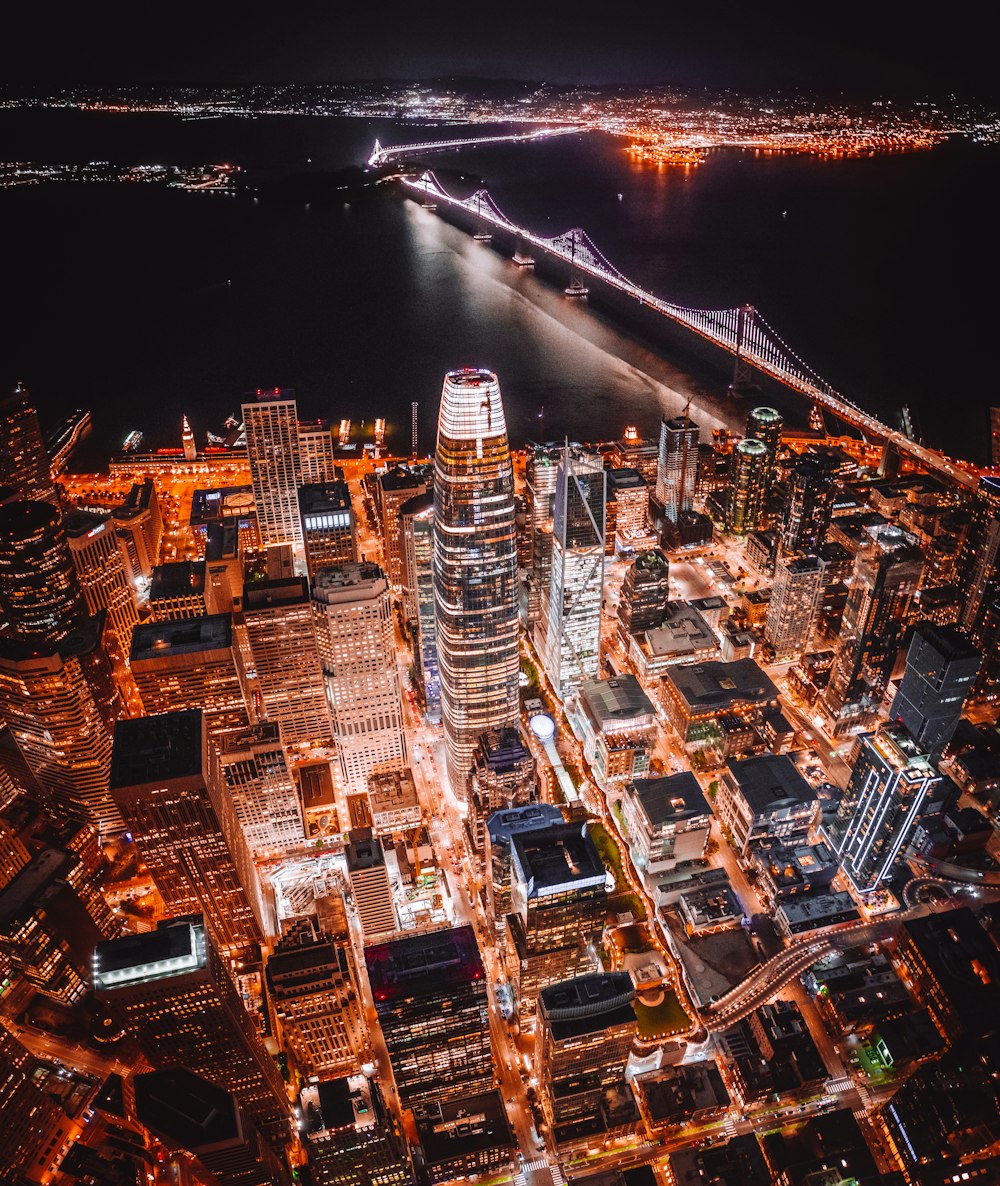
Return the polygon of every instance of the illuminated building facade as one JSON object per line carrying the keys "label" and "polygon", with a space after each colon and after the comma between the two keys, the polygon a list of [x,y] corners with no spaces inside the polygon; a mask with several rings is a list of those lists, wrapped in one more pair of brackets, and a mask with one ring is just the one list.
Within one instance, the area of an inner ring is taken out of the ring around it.
{"label": "illuminated building facade", "polygon": [[55,644],[87,619],[88,612],[59,512],[48,503],[20,501],[0,506],[0,605],[10,630],[20,639],[41,644]]}
{"label": "illuminated building facade", "polygon": [[57,504],[57,494],[51,475],[50,463],[36,410],[31,401],[27,390],[19,384],[11,394],[0,401],[0,486],[15,490],[20,499]]}
{"label": "illuminated building facade", "polygon": [[123,555],[127,576],[133,587],[146,589],[159,554],[163,528],[155,486],[152,478],[133,484],[124,503],[112,511],[117,540]]}
{"label": "illuminated building facade", "polygon": [[224,789],[216,758],[210,750],[202,712],[197,709],[119,721],[115,729],[110,789],[168,912],[178,914],[202,913],[217,942],[230,951],[264,939],[263,906],[258,876],[231,799]]}
{"label": "illuminated building facade", "polygon": [[383,552],[389,581],[395,589],[402,584],[402,558],[400,524],[400,510],[403,504],[427,491],[427,477],[423,471],[405,466],[396,466],[378,477],[378,502],[382,533]]}
{"label": "illuminated building facade", "polygon": [[382,844],[369,827],[350,830],[344,852],[351,892],[364,936],[368,938],[397,931],[399,927]]}
{"label": "illuminated building facade", "polygon": [[61,1154],[63,1141],[69,1142],[69,1125],[57,1102],[36,1084],[33,1076],[36,1060],[5,1027],[0,1026],[0,1114],[4,1118],[0,1128],[0,1164],[11,1182],[32,1180],[21,1175],[48,1170]]}
{"label": "illuminated building facade", "polygon": [[1000,477],[989,475],[981,478],[972,510],[972,520],[964,540],[957,564],[958,584],[963,597],[959,624],[977,644],[981,640],[984,620],[993,605],[1000,597]]}
{"label": "illuminated building facade", "polygon": [[107,610],[107,622],[115,636],[119,653],[123,657],[128,655],[133,630],[139,619],[133,588],[128,578],[111,517],[82,511],[68,511],[63,518],[71,558],[76,569],[82,593],[89,613],[93,615],[102,610]]}
{"label": "illuminated building facade", "polygon": [[561,810],[553,804],[533,803],[529,805],[496,811],[486,821],[484,865],[486,874],[488,912],[498,934],[504,934],[506,916],[511,912],[511,840],[516,833],[548,828],[565,822]]}
{"label": "illuminated building facade", "polygon": [[462,790],[478,738],[488,729],[516,723],[519,711],[519,667],[516,546],[513,470],[497,376],[486,370],[467,369],[450,372],[445,378],[440,408],[434,482],[434,569],[435,607],[443,723],[451,785]]}
{"label": "illuminated building facade", "polygon": [[314,580],[318,570],[324,566],[354,561],[357,557],[355,516],[347,483],[342,480],[303,485],[299,488],[298,495],[303,537],[309,578]]}
{"label": "illuminated building facade", "polygon": [[753,408],[748,417],[746,435],[763,443],[767,451],[767,462],[764,479],[765,489],[765,498],[775,478],[777,466],[777,456],[780,448],[783,423],[782,417],[776,409],[764,406]]}
{"label": "illuminated building facade", "polygon": [[302,531],[297,492],[302,483],[296,402],[287,390],[275,389],[269,392],[258,390],[256,400],[241,405],[258,526],[264,547],[287,544],[300,553],[302,547]]}
{"label": "illuminated building facade", "polygon": [[424,703],[424,713],[429,724],[440,724],[441,718],[440,678],[437,651],[433,566],[434,546],[434,494],[427,493],[406,501],[399,509],[402,557],[402,578],[405,610],[414,641],[415,669]]}
{"label": "illuminated building facade", "polygon": [[377,1081],[355,1073],[342,1078],[324,1079],[307,1085],[300,1094],[299,1103],[310,1177],[315,1186],[411,1186],[413,1175],[404,1145],[384,1102]]}
{"label": "illuminated building facade", "polygon": [[823,455],[803,456],[796,461],[787,479],[785,499],[782,510],[780,534],[782,550],[787,554],[814,553],[824,544],[831,519],[836,488],[834,463]]}
{"label": "illuminated building facade", "polygon": [[211,591],[207,583],[207,566],[205,560],[197,561],[184,560],[155,566],[150,579],[148,602],[153,619],[158,622],[196,618],[215,611],[211,601]]}
{"label": "illuminated building facade", "polygon": [[777,660],[796,657],[809,648],[813,630],[826,586],[826,564],[816,555],[796,556],[779,563],[765,621],[765,638],[773,646]]}
{"label": "illuminated building facade", "polygon": [[666,617],[670,599],[669,576],[669,559],[661,549],[657,548],[640,553],[627,569],[621,587],[618,609],[618,634],[623,648],[627,650],[632,635],[654,629],[662,625]]}
{"label": "illuminated building facade", "polygon": [[290,1108],[277,1062],[269,1055],[202,915],[195,914],[161,920],[154,931],[125,936],[98,944],[93,957],[93,987],[99,998],[117,1009],[136,1036],[144,1056],[154,1068],[182,1067],[233,1093],[276,1150],[290,1140]]}
{"label": "illuminated building facade", "polygon": [[494,1077],[489,1031],[486,975],[471,924],[409,936],[365,948],[365,958],[376,1011],[383,1032],[400,1100],[404,1108],[423,1103],[437,1103],[492,1088]]}
{"label": "illuminated building facade", "polygon": [[564,700],[585,680],[596,678],[598,671],[601,608],[603,596],[606,477],[602,457],[573,452],[566,445],[558,468],[554,512],[547,635],[543,652],[547,674],[558,695]]}
{"label": "illuminated building facade", "polygon": [[552,534],[554,506],[559,462],[563,448],[553,444],[534,444],[528,446],[525,470],[525,529],[528,539],[528,559],[524,584],[523,619],[529,631],[537,628],[536,638],[544,639],[547,631],[547,617],[551,578]]}
{"label": "illuminated building facade", "polygon": [[488,730],[482,735],[476,747],[467,781],[468,808],[467,827],[474,851],[483,857],[488,818],[497,811],[524,806],[538,798],[538,786],[535,760],[522,738],[519,727]]}
{"label": "illuminated building facade", "polygon": [[824,831],[852,885],[862,894],[876,890],[887,876],[918,821],[940,811],[949,785],[938,773],[924,751],[901,724],[886,724],[877,733],[865,735],[837,812]]}
{"label": "illuminated building facade", "polygon": [[261,705],[260,716],[277,722],[284,745],[313,742],[331,742],[332,722],[317,645],[313,610],[307,582],[303,577],[280,580],[262,580],[247,584],[244,589],[243,610]]}
{"label": "illuminated building facade", "polygon": [[277,723],[268,721],[223,735],[218,740],[218,758],[221,775],[233,805],[242,834],[254,858],[272,857],[303,846],[305,837],[299,800],[293,776],[280,740]]}
{"label": "illuminated building facade", "polygon": [[297,428],[298,445],[299,449],[300,485],[335,483],[338,477],[334,451],[335,440],[330,422],[318,420],[311,422],[299,422]]}
{"label": "illuminated building facade", "polygon": [[637,470],[626,468],[607,471],[607,492],[605,521],[605,553],[614,556],[618,542],[626,549],[634,547],[636,540],[646,536],[649,530],[649,486],[644,476]]}
{"label": "illuminated building facade", "polygon": [[333,715],[334,733],[344,783],[357,793],[366,792],[368,776],[375,771],[399,768],[406,764],[402,695],[395,649],[394,619],[388,581],[381,567],[371,563],[355,563],[324,567],[317,572],[311,585],[320,658]]}
{"label": "illuminated building facade", "polygon": [[768,448],[762,441],[748,437],[738,442],[732,452],[730,485],[726,508],[725,526],[728,532],[739,535],[747,535],[757,530],[762,520],[770,461]]}
{"label": "illuminated building facade", "polygon": [[663,506],[666,517],[673,523],[677,523],[682,514],[691,511],[695,492],[698,467],[699,427],[685,415],[674,417],[665,417],[661,420],[655,491],[656,501]]}

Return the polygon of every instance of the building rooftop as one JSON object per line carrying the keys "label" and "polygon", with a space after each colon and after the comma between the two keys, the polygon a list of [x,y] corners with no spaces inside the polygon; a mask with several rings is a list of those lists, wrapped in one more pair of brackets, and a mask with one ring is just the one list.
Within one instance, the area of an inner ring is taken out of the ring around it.
{"label": "building rooftop", "polygon": [[209,651],[232,650],[232,615],[227,613],[184,619],[141,623],[133,629],[130,656],[130,663]]}
{"label": "building rooftop", "polygon": [[308,1084],[301,1093],[300,1102],[307,1133],[312,1136],[320,1132],[347,1129],[363,1130],[372,1128],[382,1120],[380,1113],[375,1107],[370,1082],[362,1075],[352,1075],[347,1077],[325,1080]]}
{"label": "building rooftop", "polygon": [[388,589],[387,577],[381,567],[376,563],[348,561],[319,568],[313,577],[312,592],[314,600],[333,605],[340,603],[351,603],[362,597],[374,597]]}
{"label": "building rooftop", "polygon": [[539,993],[539,1008],[541,1015],[554,1023],[578,1021],[586,1019],[597,1020],[597,1024],[587,1026],[585,1030],[605,1028],[622,1020],[635,1019],[631,1004],[635,994],[632,978],[627,972],[602,972],[589,974],[545,986]]}
{"label": "building rooftop", "polygon": [[462,988],[471,983],[485,980],[485,972],[472,926],[468,924],[448,929],[412,935],[365,947],[364,955],[376,1004],[391,1003],[401,998],[438,997],[451,990]]}
{"label": "building rooftop", "polygon": [[220,522],[231,519],[247,518],[255,514],[255,503],[251,485],[211,489],[198,489],[193,492],[191,510],[189,522],[191,526],[199,526],[214,522]]}
{"label": "building rooftop", "polygon": [[368,776],[368,787],[372,813],[396,810],[412,807],[420,807],[412,770],[407,767],[401,770],[386,771],[373,773]]}
{"label": "building rooftop", "polygon": [[349,872],[361,871],[385,866],[385,859],[382,844],[374,835],[370,828],[359,828],[348,831],[349,839],[345,846],[345,856]]}
{"label": "building rooftop", "polygon": [[736,704],[764,705],[778,700],[778,690],[772,681],[754,660],[747,658],[728,662],[714,661],[680,665],[667,669],[663,678],[677,696],[694,714],[724,711]]}
{"label": "building rooftop", "polygon": [[135,1105],[138,1120],[158,1136],[195,1154],[201,1149],[231,1141],[242,1141],[244,1137],[234,1098],[231,1093],[182,1067],[171,1067],[134,1076]]}
{"label": "building rooftop", "polygon": [[271,579],[261,579],[244,585],[243,603],[245,611],[276,609],[309,602],[309,587],[307,579],[303,577]]}
{"label": "building rooftop", "polygon": [[204,595],[206,580],[206,561],[194,561],[184,560],[156,566],[152,572],[149,593],[150,602],[179,598]]}
{"label": "building rooftop", "polygon": [[648,489],[648,483],[639,471],[629,466],[609,470],[607,474],[607,482],[608,496],[611,497],[622,491],[641,489]]}
{"label": "building rooftop", "polygon": [[351,511],[351,498],[349,488],[345,480],[319,483],[308,483],[298,487],[298,499],[301,516],[347,511]]}
{"label": "building rooftop", "polygon": [[96,991],[109,991],[129,985],[167,977],[184,975],[207,964],[206,938],[203,918],[199,914],[160,921],[154,931],[128,935],[98,943],[93,954],[93,984]]}
{"label": "building rooftop", "polygon": [[109,782],[109,790],[204,775],[205,735],[202,709],[197,708],[138,718],[122,718],[114,726],[111,770]]}
{"label": "building rooftop", "polygon": [[791,758],[786,755],[765,754],[744,759],[728,759],[726,764],[738,786],[741,794],[755,815],[761,815],[785,805],[810,803],[816,800],[816,792],[804,778]]}
{"label": "building rooftop", "polygon": [[212,522],[207,525],[205,555],[206,563],[212,564],[228,560],[234,560],[238,558],[240,549],[239,529],[236,523],[229,521],[225,522]]}
{"label": "building rooftop", "polygon": [[512,860],[517,876],[526,888],[527,898],[532,899],[605,884],[606,871],[591,835],[587,824],[563,824],[548,828],[513,834],[511,841]]}
{"label": "building rooftop", "polygon": [[80,509],[73,509],[65,512],[62,517],[62,525],[67,538],[72,541],[97,533],[111,518],[110,512],[102,514]]}
{"label": "building rooftop", "polygon": [[621,728],[623,722],[630,725],[638,718],[649,716],[651,724],[655,717],[655,708],[633,674],[623,674],[613,678],[584,681],[580,686],[579,695],[581,703],[599,730],[609,729],[613,731]]}
{"label": "building rooftop", "polygon": [[35,856],[0,892],[0,930],[40,908],[49,887],[78,863],[78,859],[73,853],[54,848],[46,848]]}
{"label": "building rooftop", "polygon": [[818,927],[826,925],[829,919],[841,919],[848,915],[853,919],[861,918],[850,895],[847,891],[835,891],[828,893],[819,893],[799,894],[781,899],[778,907],[792,927],[812,922]]}
{"label": "building rooftop", "polygon": [[382,491],[398,491],[414,489],[419,485],[426,483],[426,476],[419,471],[402,466],[396,466],[379,476],[378,483]]}
{"label": "building rooftop", "polygon": [[448,1162],[490,1149],[512,1149],[516,1146],[500,1091],[495,1090],[442,1103],[427,1104],[417,1107],[414,1111],[418,1136],[428,1164],[433,1165]]}
{"label": "building rooftop", "polygon": [[697,778],[689,771],[682,771],[665,777],[644,779],[626,785],[626,793],[638,804],[650,825],[654,828],[697,816],[711,814]]}
{"label": "building rooftop", "polygon": [[657,1121],[687,1123],[692,1114],[708,1108],[725,1107],[730,1103],[730,1097],[715,1061],[668,1067],[654,1074],[637,1079],[636,1084],[643,1096],[650,1116]]}
{"label": "building rooftop", "polygon": [[492,844],[510,844],[513,834],[547,828],[564,822],[563,814],[558,807],[552,804],[535,803],[519,807],[496,811],[487,818],[486,825]]}
{"label": "building rooftop", "polygon": [[904,921],[902,928],[919,952],[925,967],[954,1011],[971,1033],[989,1023],[987,1018],[995,1018],[1000,1007],[1000,952],[967,906],[941,913]]}
{"label": "building rooftop", "polygon": [[691,654],[718,646],[718,638],[700,612],[690,603],[675,599],[668,604],[663,622],[657,627],[647,630],[639,636],[641,646],[653,660]]}

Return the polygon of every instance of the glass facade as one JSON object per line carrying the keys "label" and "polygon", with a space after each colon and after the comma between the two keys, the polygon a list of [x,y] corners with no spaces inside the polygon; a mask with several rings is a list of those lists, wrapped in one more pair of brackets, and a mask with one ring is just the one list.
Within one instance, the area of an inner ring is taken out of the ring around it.
{"label": "glass facade", "polygon": [[485,370],[467,369],[450,372],[445,378],[440,409],[434,483],[434,593],[442,714],[451,782],[458,793],[463,789],[477,740],[485,730],[516,723],[519,709],[519,672],[516,541],[513,470],[497,375]]}
{"label": "glass facade", "polygon": [[745,535],[757,530],[760,525],[763,511],[769,461],[768,446],[754,438],[747,438],[737,443],[732,454],[731,481],[726,516],[726,530],[734,534]]}
{"label": "glass facade", "polygon": [[87,617],[87,608],[58,511],[46,503],[19,501],[0,508],[0,605],[14,635],[26,641],[52,643],[60,640]]}
{"label": "glass facade", "polygon": [[698,462],[699,430],[697,425],[684,415],[672,418],[663,418],[661,423],[656,482],[656,498],[663,506],[666,517],[676,524],[681,513],[691,510],[696,486]]}

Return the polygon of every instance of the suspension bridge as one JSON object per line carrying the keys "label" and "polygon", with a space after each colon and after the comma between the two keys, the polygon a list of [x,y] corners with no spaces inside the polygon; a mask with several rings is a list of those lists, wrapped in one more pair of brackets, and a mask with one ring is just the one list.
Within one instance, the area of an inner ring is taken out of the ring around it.
{"label": "suspension bridge", "polygon": [[508,219],[485,187],[462,199],[449,193],[430,169],[417,178],[402,178],[402,183],[412,194],[419,194],[423,205],[433,209],[438,203],[467,212],[476,223],[480,241],[490,237],[482,228],[492,227],[513,237],[518,244],[513,261],[527,266],[534,262],[525,248],[529,247],[566,262],[571,270],[567,295],[586,294],[581,276],[598,281],[679,324],[735,356],[737,377],[746,375],[750,366],[791,388],[860,433],[864,439],[882,442],[925,468],[967,488],[976,489],[981,475],[979,468],[930,449],[861,409],[817,375],[774,331],[756,308],[750,305],[725,309],[696,309],[673,304],[640,287],[613,265],[580,227],[549,237],[538,235]]}
{"label": "suspension bridge", "polygon": [[395,158],[455,150],[459,148],[506,142],[530,141],[586,131],[579,125],[561,125],[554,127],[548,127],[522,133],[513,133],[493,136],[443,140],[423,143],[394,146],[383,146],[376,140],[368,162],[369,167],[378,167],[386,164]]}

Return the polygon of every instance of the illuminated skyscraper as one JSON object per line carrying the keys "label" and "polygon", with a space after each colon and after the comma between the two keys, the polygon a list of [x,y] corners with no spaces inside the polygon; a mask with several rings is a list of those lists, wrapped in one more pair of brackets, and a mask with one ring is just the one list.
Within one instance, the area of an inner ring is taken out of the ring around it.
{"label": "illuminated skyscraper", "polygon": [[131,643],[132,632],[139,619],[133,589],[126,572],[123,555],[116,538],[113,519],[108,515],[98,515],[83,511],[71,511],[64,514],[63,525],[67,536],[71,558],[76,569],[88,611],[93,614],[106,609],[109,625],[114,633],[121,655],[127,657]]}
{"label": "illuminated skyscraper", "polygon": [[664,508],[664,514],[675,524],[681,513],[691,511],[695,491],[698,463],[699,427],[684,414],[673,418],[663,417],[661,423],[655,494],[657,500]]}
{"label": "illuminated skyscraper", "polygon": [[18,384],[13,392],[0,402],[0,487],[14,488],[21,499],[57,503],[56,489],[51,477],[50,462],[36,411],[25,388]]}
{"label": "illuminated skyscraper", "polygon": [[759,440],[764,444],[767,451],[767,464],[765,474],[765,490],[769,490],[775,478],[778,452],[780,448],[783,422],[780,414],[775,408],[761,406],[753,409],[748,416],[746,437]]}
{"label": "illuminated skyscraper", "polygon": [[197,447],[193,431],[186,415],[182,416],[182,445],[185,460],[194,461],[197,456]]}
{"label": "illuminated skyscraper", "polygon": [[669,580],[669,559],[661,549],[657,548],[639,554],[626,571],[621,587],[618,611],[618,632],[622,647],[627,651],[632,635],[654,629],[662,625],[666,618],[670,599]]}
{"label": "illuminated skyscraper", "polygon": [[937,760],[953,736],[982,662],[982,656],[963,632],[951,626],[941,626],[921,621],[914,629],[906,659],[906,668],[890,709],[890,717],[902,722],[918,745],[924,748],[933,760]]}
{"label": "illuminated skyscraper", "polygon": [[983,476],[980,481],[972,512],[972,520],[965,538],[957,565],[959,586],[964,595],[959,623],[975,643],[979,642],[984,618],[992,605],[1000,596],[1000,476]]}
{"label": "illuminated skyscraper", "polygon": [[403,557],[402,572],[404,599],[408,621],[414,634],[415,667],[423,696],[425,716],[429,724],[440,724],[441,718],[440,682],[437,652],[433,567],[434,545],[434,501],[432,493],[426,493],[404,503],[399,510],[402,537],[401,548]]}
{"label": "illuminated skyscraper", "polygon": [[525,470],[525,493],[526,497],[525,526],[527,537],[524,601],[522,611],[525,625],[530,630],[535,629],[538,640],[544,640],[547,632],[547,617],[551,579],[552,531],[555,496],[559,461],[563,452],[560,446],[535,444],[528,447]]}
{"label": "illuminated skyscraper", "polygon": [[826,565],[815,555],[793,557],[779,564],[766,616],[765,637],[774,648],[777,660],[796,657],[808,649],[813,629],[825,589]]}
{"label": "illuminated skyscraper", "polygon": [[248,456],[259,528],[264,547],[290,543],[299,553],[302,548],[302,532],[297,493],[301,477],[296,401],[286,389],[276,389],[269,392],[258,390],[256,401],[242,404]]}
{"label": "illuminated skyscraper", "polygon": [[745,438],[737,443],[732,454],[730,487],[726,509],[726,530],[736,535],[747,535],[757,530],[761,522],[766,492],[769,461],[768,447],[761,441],[754,438]]}
{"label": "illuminated skyscraper", "polygon": [[300,462],[300,479],[302,484],[325,484],[337,481],[338,475],[334,451],[334,437],[331,424],[327,421],[318,420],[311,422],[299,422],[297,431]]}
{"label": "illuminated skyscraper", "polygon": [[278,1065],[265,1046],[203,918],[198,913],[159,921],[155,931],[122,937],[98,944],[93,956],[93,985],[98,997],[117,1008],[137,1037],[144,1056],[154,1068],[183,1067],[232,1092],[276,1149],[290,1140],[290,1110]]}
{"label": "illuminated skyscraper", "polygon": [[552,551],[547,632],[543,654],[547,673],[560,698],[565,699],[585,680],[597,678],[598,668],[605,546],[605,501],[606,479],[602,458],[572,451],[567,444],[559,464],[553,522]]}
{"label": "illuminated skyscraper", "polygon": [[262,940],[264,911],[258,875],[229,794],[224,789],[216,758],[209,747],[202,711],[190,710],[117,722],[109,790],[119,808],[168,912],[179,915],[196,912],[204,915],[217,943],[229,950],[237,950]]}
{"label": "illuminated skyscraper", "polygon": [[496,812],[526,805],[539,798],[536,762],[521,736],[520,728],[510,727],[487,731],[480,739],[476,747],[467,781],[467,792],[469,807],[466,825],[474,850],[483,861],[487,819]]}
{"label": "illuminated skyscraper", "polygon": [[299,800],[293,776],[280,741],[279,729],[275,722],[268,721],[220,736],[218,754],[221,773],[234,807],[241,831],[253,857],[272,857],[303,845],[305,837]]}
{"label": "illuminated skyscraper", "polygon": [[824,543],[831,519],[835,491],[834,468],[832,463],[822,456],[806,456],[797,461],[788,478],[781,524],[781,546],[786,555],[801,552],[813,553]]}
{"label": "illuminated skyscraper", "polygon": [[444,382],[439,419],[434,485],[434,563],[435,607],[443,721],[451,785],[459,792],[464,785],[475,745],[485,730],[517,723],[519,708],[519,669],[515,519],[513,473],[499,384],[493,372],[469,368],[448,373]]}
{"label": "illuminated skyscraper", "polygon": [[311,584],[319,651],[333,714],[335,735],[342,776],[354,792],[365,793],[369,774],[374,771],[396,769],[406,764],[402,698],[395,648],[394,621],[388,582],[382,569],[374,563],[353,563],[321,568]]}
{"label": "illuminated skyscraper", "polygon": [[[39,1170],[50,1170],[53,1163],[53,1153],[69,1135],[70,1126],[67,1118],[55,1099],[36,1084],[34,1077],[36,1058],[4,1027],[0,1025],[0,1114],[4,1118],[0,1128],[0,1163],[10,1182],[41,1180]],[[22,1177],[30,1173],[32,1178]]]}
{"label": "illuminated skyscraper", "polygon": [[18,501],[0,507],[0,606],[12,633],[27,642],[56,643],[89,616],[59,512],[46,502]]}
{"label": "illuminated skyscraper", "polygon": [[402,505],[411,499],[427,491],[427,482],[425,470],[398,465],[379,476],[378,482],[378,500],[384,556],[387,575],[393,587],[401,585],[402,561],[399,511]]}
{"label": "illuminated skyscraper", "polygon": [[863,894],[875,890],[887,876],[917,822],[923,817],[941,810],[948,785],[929,760],[923,748],[918,745],[901,724],[886,724],[877,734],[867,734],[862,738],[860,751],[836,814],[824,830],[852,884]]}
{"label": "illuminated skyscraper", "polygon": [[357,559],[355,522],[350,493],[346,482],[342,480],[304,485],[299,488],[298,497],[309,578],[314,579],[317,572],[323,566],[353,561]]}

